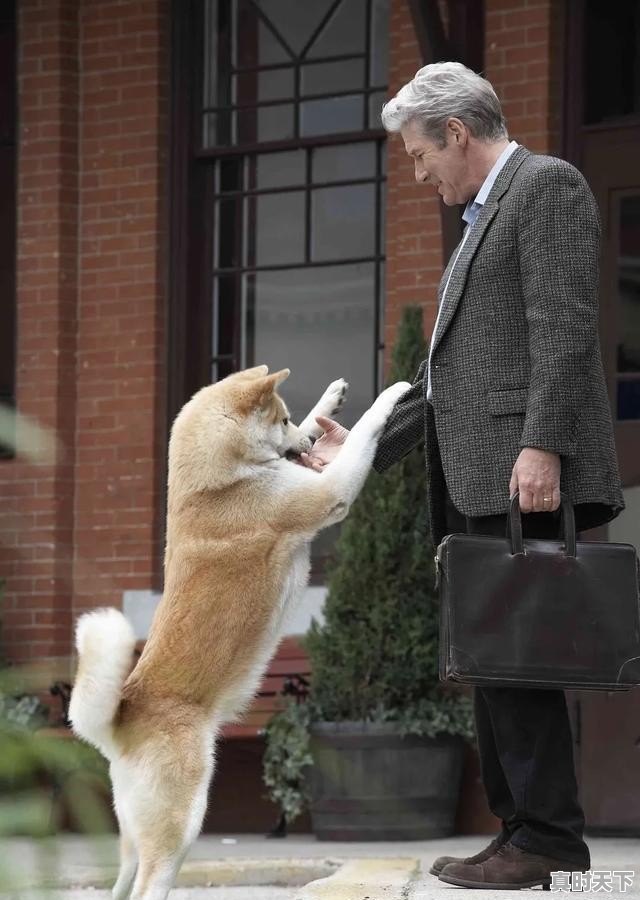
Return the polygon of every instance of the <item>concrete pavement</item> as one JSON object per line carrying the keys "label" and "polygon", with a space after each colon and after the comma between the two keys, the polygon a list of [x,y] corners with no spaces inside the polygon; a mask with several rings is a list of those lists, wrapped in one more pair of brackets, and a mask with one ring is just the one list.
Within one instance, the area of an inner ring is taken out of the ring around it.
{"label": "concrete pavement", "polygon": [[[489,841],[489,836],[457,837],[433,841],[390,843],[324,843],[306,835],[295,835],[283,840],[273,840],[251,835],[227,836],[205,835],[196,842],[185,865],[181,882],[190,886],[177,888],[172,897],[176,900],[343,900],[454,900],[456,890],[466,900],[505,900],[510,892],[471,891],[447,885],[426,873],[433,859],[442,854],[465,856],[476,852]],[[51,844],[15,838],[0,841],[0,867],[11,870],[16,888],[12,895],[26,898],[33,895],[26,886],[46,883],[60,886],[55,896],[69,900],[105,900],[110,894],[101,889],[112,881],[117,863],[117,842],[112,836],[98,839],[63,836]],[[633,884],[625,891],[593,890],[593,896],[640,899],[640,839],[615,839],[591,838],[592,870],[634,872]],[[524,899],[530,891],[517,893]]]}
{"label": "concrete pavement", "polygon": [[[175,888],[170,895],[170,900],[297,900],[296,888],[270,887],[257,887],[197,888]],[[65,900],[112,900],[111,892],[107,890],[99,890],[77,889],[67,891],[56,896]],[[23,900],[31,900],[25,896]],[[44,900],[40,894],[39,900]]]}

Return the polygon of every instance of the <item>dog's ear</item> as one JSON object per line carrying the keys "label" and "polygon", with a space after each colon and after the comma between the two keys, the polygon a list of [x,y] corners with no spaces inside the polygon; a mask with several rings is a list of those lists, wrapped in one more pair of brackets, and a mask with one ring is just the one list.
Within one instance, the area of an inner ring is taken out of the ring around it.
{"label": "dog's ear", "polygon": [[265,380],[274,379],[274,385],[272,389],[273,390],[286,380],[290,375],[290,369],[286,368],[275,373],[270,376]]}
{"label": "dog's ear", "polygon": [[284,369],[277,372],[260,378],[256,378],[243,385],[242,396],[240,403],[246,413],[252,409],[261,408],[266,407],[270,402],[277,387],[289,377],[290,373],[290,369]]}
{"label": "dog's ear", "polygon": [[257,385],[259,389],[258,397],[259,397],[257,405],[265,407],[269,403],[278,386],[282,383],[290,376],[290,369],[284,369],[258,380]]}
{"label": "dog's ear", "polygon": [[262,378],[267,375],[269,370],[267,365],[261,365],[236,372],[231,377],[237,380],[253,380],[258,378]]}

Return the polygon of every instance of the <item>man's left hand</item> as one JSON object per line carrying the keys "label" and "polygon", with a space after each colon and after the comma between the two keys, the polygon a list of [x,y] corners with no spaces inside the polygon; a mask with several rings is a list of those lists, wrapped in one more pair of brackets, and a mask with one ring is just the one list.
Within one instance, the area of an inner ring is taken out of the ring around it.
{"label": "man's left hand", "polygon": [[535,448],[526,447],[521,451],[514,466],[509,488],[511,497],[519,490],[519,500],[520,508],[523,513],[556,511],[560,505],[560,483],[561,463],[560,456],[552,452]]}
{"label": "man's left hand", "polygon": [[316,421],[325,433],[315,442],[311,450],[307,453],[302,453],[297,463],[320,472],[337,456],[346,440],[350,431],[336,421],[324,416],[317,416]]}

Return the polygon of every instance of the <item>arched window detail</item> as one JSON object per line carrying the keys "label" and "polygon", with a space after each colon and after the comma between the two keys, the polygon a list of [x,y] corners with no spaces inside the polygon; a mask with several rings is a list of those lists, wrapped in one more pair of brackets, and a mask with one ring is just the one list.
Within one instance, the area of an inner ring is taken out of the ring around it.
{"label": "arched window detail", "polygon": [[381,0],[325,0],[311,4],[292,0],[207,0],[205,5],[203,98],[200,159],[209,169],[207,204],[210,214],[211,379],[217,380],[235,369],[259,363],[293,369],[285,393],[295,417],[304,414],[330,379],[343,375],[352,384],[344,421],[349,425],[370,405],[380,383],[384,249],[385,136],[378,121],[387,86],[388,3]]}

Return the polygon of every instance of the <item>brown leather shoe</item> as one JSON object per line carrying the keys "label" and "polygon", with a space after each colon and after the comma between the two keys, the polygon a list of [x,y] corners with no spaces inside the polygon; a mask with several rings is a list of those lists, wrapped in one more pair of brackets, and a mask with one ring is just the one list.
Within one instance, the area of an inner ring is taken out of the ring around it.
{"label": "brown leather shoe", "polygon": [[499,890],[529,888],[540,886],[549,891],[551,882],[551,871],[587,871],[585,869],[568,862],[527,852],[507,841],[491,857],[480,864],[450,863],[440,872],[439,879],[447,883],[462,887]]}
{"label": "brown leather shoe", "polygon": [[451,863],[458,863],[468,865],[478,864],[483,862],[492,856],[506,841],[506,837],[501,833],[493,839],[489,845],[475,855],[465,858],[461,858],[450,856],[441,856],[436,859],[429,870],[430,874],[438,876],[445,866]]}

